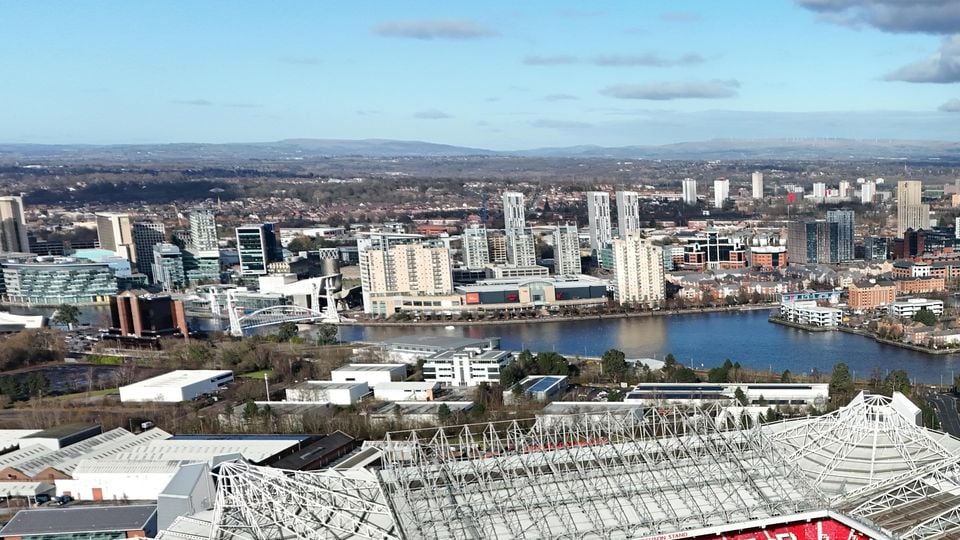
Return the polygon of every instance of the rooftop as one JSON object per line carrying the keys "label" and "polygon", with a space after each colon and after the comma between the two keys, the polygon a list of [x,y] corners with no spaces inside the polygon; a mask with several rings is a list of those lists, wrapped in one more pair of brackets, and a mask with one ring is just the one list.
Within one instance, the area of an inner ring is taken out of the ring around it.
{"label": "rooftop", "polygon": [[148,525],[156,513],[156,505],[115,505],[111,506],[76,506],[61,508],[28,509],[19,511],[0,532],[0,536],[7,537],[42,535],[62,535],[82,533],[130,531],[148,529]]}
{"label": "rooftop", "polygon": [[135,388],[142,387],[146,388],[163,387],[181,387],[212,379],[226,375],[231,375],[234,373],[229,370],[176,370],[168,373],[137,382],[126,386],[126,388]]}
{"label": "rooftop", "polygon": [[370,372],[391,371],[400,368],[406,368],[406,364],[348,364],[348,365],[337,368],[331,371],[338,372],[349,372],[353,371]]}
{"label": "rooftop", "polygon": [[404,348],[408,347],[427,348],[433,348],[438,350],[455,349],[459,349],[467,347],[486,346],[492,341],[500,339],[498,338],[471,338],[456,336],[413,335],[391,338],[381,341],[379,345],[389,348]]}

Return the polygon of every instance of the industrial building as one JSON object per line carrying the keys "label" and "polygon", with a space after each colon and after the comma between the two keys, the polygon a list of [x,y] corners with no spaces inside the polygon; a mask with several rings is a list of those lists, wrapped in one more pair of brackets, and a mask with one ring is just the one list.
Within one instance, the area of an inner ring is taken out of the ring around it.
{"label": "industrial building", "polygon": [[715,403],[726,405],[737,404],[736,394],[739,389],[743,394],[747,405],[759,405],[808,406],[821,407],[829,401],[829,384],[821,383],[800,384],[795,383],[641,383],[630,390],[623,399],[625,403],[652,405],[669,403],[699,406]]}
{"label": "industrial building", "polygon": [[65,508],[48,508],[21,510],[0,530],[0,539],[5,540],[102,539],[151,537],[156,534],[157,516],[157,505],[114,505],[112,506],[76,506]]}
{"label": "industrial building", "polygon": [[[567,376],[551,376],[533,375],[525,378],[517,384],[520,393],[535,400],[545,402],[549,401],[565,392],[568,386],[567,380]],[[508,395],[513,393],[512,389],[504,392],[505,401],[509,399]]]}
{"label": "industrial building", "polygon": [[332,370],[330,379],[334,382],[345,383],[363,382],[371,386],[381,383],[402,381],[406,378],[407,364],[368,364],[354,363]]}
{"label": "industrial building", "polygon": [[370,388],[366,381],[352,382],[310,381],[300,382],[293,387],[285,389],[285,397],[288,402],[328,403],[341,406],[347,406],[355,404],[365,395],[370,393]]}
{"label": "industrial building", "polygon": [[204,394],[214,393],[234,379],[233,372],[229,370],[176,370],[165,374],[119,388],[121,402],[163,402],[174,403],[192,400]]}
{"label": "industrial building", "polygon": [[381,401],[434,401],[440,388],[440,383],[433,381],[420,382],[412,381],[410,382],[388,382],[376,384],[373,388],[374,398]]}

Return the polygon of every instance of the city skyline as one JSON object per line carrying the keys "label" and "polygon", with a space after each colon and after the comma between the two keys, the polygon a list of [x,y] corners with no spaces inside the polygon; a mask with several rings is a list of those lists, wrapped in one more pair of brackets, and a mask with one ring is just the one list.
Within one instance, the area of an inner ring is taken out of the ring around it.
{"label": "city skyline", "polygon": [[429,141],[502,150],[583,144],[618,145],[667,143],[718,138],[838,137],[955,140],[960,74],[960,8],[945,0],[914,4],[884,0],[787,0],[777,2],[596,4],[554,3],[459,5],[378,3],[373,9],[357,10],[345,5],[286,3],[283,10],[264,5],[166,3],[153,6],[108,2],[90,6],[45,2],[6,6],[7,31],[0,38],[10,72],[19,74],[0,85],[0,96],[8,105],[0,129],[0,143],[91,143],[250,142],[302,137],[345,139],[381,138]]}

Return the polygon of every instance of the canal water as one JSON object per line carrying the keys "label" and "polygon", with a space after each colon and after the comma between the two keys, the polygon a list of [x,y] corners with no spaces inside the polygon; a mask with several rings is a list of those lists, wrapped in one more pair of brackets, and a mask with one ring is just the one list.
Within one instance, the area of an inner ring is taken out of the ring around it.
{"label": "canal water", "polygon": [[662,358],[670,352],[685,365],[713,367],[728,359],[757,370],[769,370],[778,373],[788,369],[795,373],[810,372],[815,369],[828,375],[837,362],[846,362],[857,377],[868,378],[875,368],[885,375],[891,370],[904,369],[916,381],[930,383],[950,382],[954,373],[960,374],[960,355],[934,356],[878,343],[869,338],[840,332],[808,332],[770,323],[768,310],[599,320],[532,323],[513,322],[494,325],[459,326],[452,329],[434,326],[422,327],[344,326],[341,331],[342,340],[375,341],[413,333],[452,336],[483,337],[501,337],[503,348],[512,350],[553,351],[569,356],[599,356],[611,348],[621,349],[630,358]]}

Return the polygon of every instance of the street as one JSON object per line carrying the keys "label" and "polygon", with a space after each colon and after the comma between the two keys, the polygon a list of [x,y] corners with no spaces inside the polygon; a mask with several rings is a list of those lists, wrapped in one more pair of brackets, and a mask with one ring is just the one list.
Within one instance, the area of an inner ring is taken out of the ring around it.
{"label": "street", "polygon": [[936,407],[941,425],[941,430],[954,436],[960,436],[960,415],[957,408],[957,399],[950,394],[929,393],[928,397],[929,401]]}

